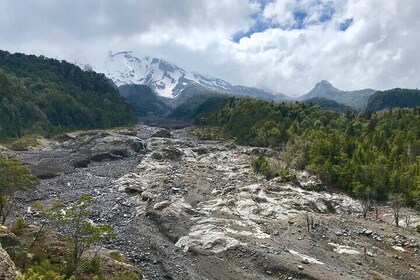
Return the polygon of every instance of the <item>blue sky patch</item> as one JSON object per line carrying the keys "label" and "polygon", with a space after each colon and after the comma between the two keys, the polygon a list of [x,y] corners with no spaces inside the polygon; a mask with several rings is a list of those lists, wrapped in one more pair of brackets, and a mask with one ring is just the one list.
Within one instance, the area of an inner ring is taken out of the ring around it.
{"label": "blue sky patch", "polygon": [[[261,11],[252,15],[252,18],[254,21],[253,25],[247,30],[238,32],[232,36],[232,41],[239,43],[240,39],[245,37],[249,37],[255,33],[259,33],[271,28],[280,28],[286,30],[303,29],[307,26],[316,24],[325,23],[331,20],[336,11],[335,10],[332,1],[325,3],[323,3],[318,0],[316,3],[322,10],[319,18],[312,20],[308,22],[308,18],[311,14],[311,10],[299,9],[298,7],[294,7],[293,13],[294,21],[293,25],[288,25],[286,26],[275,23],[272,22],[263,18],[261,12],[267,4],[273,2],[273,0],[253,0],[256,2],[260,3],[262,7]],[[347,20],[339,26],[340,30],[345,30],[352,24],[352,18],[351,20]]]}
{"label": "blue sky patch", "polygon": [[351,26],[353,22],[353,18],[349,19],[347,19],[343,22],[338,25],[339,30],[344,31],[345,31]]}
{"label": "blue sky patch", "polygon": [[303,29],[305,24],[304,23],[305,19],[308,15],[307,12],[303,11],[296,11],[293,13],[294,17],[295,23],[293,27],[293,29]]}
{"label": "blue sky patch", "polygon": [[261,19],[259,14],[254,14],[252,17],[254,21],[254,23],[246,32],[242,31],[237,33],[232,36],[232,40],[237,43],[239,42],[241,38],[246,37],[250,37],[252,34],[262,32],[270,28],[276,27]]}
{"label": "blue sky patch", "polygon": [[320,22],[322,23],[330,21],[335,12],[335,9],[330,5],[326,6],[322,13],[319,19]]}

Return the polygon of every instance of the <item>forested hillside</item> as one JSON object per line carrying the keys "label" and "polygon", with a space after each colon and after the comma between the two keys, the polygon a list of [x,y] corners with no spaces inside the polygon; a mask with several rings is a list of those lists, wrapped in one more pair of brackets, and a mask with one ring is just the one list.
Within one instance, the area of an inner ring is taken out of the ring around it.
{"label": "forested hillside", "polygon": [[46,134],[74,129],[95,128],[106,128],[136,123],[136,117],[132,109],[119,94],[104,75],[91,72],[85,72],[76,66],[67,62],[30,55],[18,54],[12,54],[0,50],[0,139],[10,138],[32,133]]}
{"label": "forested hillside", "polygon": [[420,106],[420,90],[414,89],[405,89],[398,88],[385,91],[381,91],[376,93],[370,97],[366,109],[368,111],[379,111],[384,109],[401,108],[411,108]]}
{"label": "forested hillside", "polygon": [[194,95],[173,110],[167,117],[179,120],[194,120],[198,116],[202,114],[214,111],[223,101],[229,98],[229,96],[224,94],[210,93],[201,93]]}
{"label": "forested hillside", "polygon": [[128,103],[132,105],[138,117],[142,117],[152,115],[156,116],[161,117],[165,115],[170,112],[171,108],[161,100],[160,100],[150,87],[146,85],[140,85],[133,84],[129,85],[124,85],[119,87],[120,94],[126,99]]}
{"label": "forested hillside", "polygon": [[355,109],[349,106],[339,103],[338,102],[333,100],[320,97],[314,97],[304,101],[304,103],[315,105],[317,105],[321,108],[326,110],[342,112],[350,111],[354,111]]}
{"label": "forested hillside", "polygon": [[301,169],[306,168],[320,175],[326,183],[363,199],[376,200],[385,200],[395,194],[402,194],[406,203],[411,206],[418,205],[420,197],[420,108],[395,110],[380,114],[371,113],[359,114],[352,112],[341,113],[325,111],[316,106],[297,103],[275,103],[244,98],[238,99],[230,98],[217,110],[203,118],[201,124],[207,126],[198,131],[203,135],[218,126],[225,137],[234,138],[237,143],[265,147],[270,146],[280,149],[287,163],[292,167]]}

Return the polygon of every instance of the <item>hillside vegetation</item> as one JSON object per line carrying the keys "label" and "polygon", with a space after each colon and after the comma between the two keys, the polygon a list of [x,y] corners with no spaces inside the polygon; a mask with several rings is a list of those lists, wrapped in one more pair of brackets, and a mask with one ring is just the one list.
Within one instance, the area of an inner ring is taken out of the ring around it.
{"label": "hillside vegetation", "polygon": [[214,111],[224,100],[230,97],[224,94],[210,93],[203,93],[194,95],[173,110],[167,117],[179,120],[194,120],[198,116],[202,114]]}
{"label": "hillside vegetation", "polygon": [[414,89],[405,89],[398,88],[389,90],[378,92],[370,97],[366,109],[368,111],[372,111],[376,112],[385,109],[390,109],[398,107],[399,108],[412,108],[420,106],[420,90]]}
{"label": "hillside vegetation", "polygon": [[301,169],[306,168],[320,176],[329,185],[366,200],[386,200],[396,194],[402,195],[407,204],[413,206],[418,205],[420,198],[420,108],[394,110],[380,115],[373,113],[358,114],[353,112],[340,113],[322,110],[318,106],[296,103],[276,103],[245,98],[238,99],[230,98],[222,106],[199,121],[204,126],[197,132],[205,138],[207,133],[213,133],[217,127],[225,137],[234,139],[239,144],[279,148],[290,167]]}
{"label": "hillside vegetation", "polygon": [[354,108],[351,107],[343,104],[339,103],[336,101],[330,99],[319,97],[314,97],[304,101],[304,103],[315,105],[317,105],[321,108],[325,110],[335,111],[342,112],[350,111],[354,111]]}
{"label": "hillside vegetation", "polygon": [[125,98],[128,103],[132,105],[137,116],[142,117],[152,115],[160,117],[166,115],[171,109],[166,103],[159,99],[150,87],[146,85],[137,85],[134,84],[130,85],[124,85],[119,87],[120,94]]}
{"label": "hillside vegetation", "polygon": [[62,61],[30,55],[18,54],[12,54],[0,50],[0,139],[11,138],[33,133],[48,134],[77,129],[106,128],[134,124],[137,120],[133,110],[122,98],[104,75],[91,72],[85,72],[75,65]]}

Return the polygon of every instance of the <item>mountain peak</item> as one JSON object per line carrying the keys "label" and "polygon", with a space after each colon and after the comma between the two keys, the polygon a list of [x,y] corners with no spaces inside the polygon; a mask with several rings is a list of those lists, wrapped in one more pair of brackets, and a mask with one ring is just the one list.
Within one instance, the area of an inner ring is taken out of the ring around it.
{"label": "mountain peak", "polygon": [[316,84],[314,88],[315,89],[321,89],[319,88],[327,89],[334,88],[332,84],[328,81],[326,80],[322,80]]}
{"label": "mountain peak", "polygon": [[238,86],[234,86],[223,80],[210,76],[184,70],[184,69],[161,58],[155,58],[147,56],[141,58],[135,57],[132,51],[122,51],[114,54],[109,50],[109,56],[105,63],[105,73],[108,78],[112,79],[117,86],[133,84],[142,84],[150,86],[158,95],[169,98],[176,98],[184,89],[190,85],[197,85],[204,88],[205,90],[236,95],[245,95],[274,100],[285,99],[284,95],[264,90],[254,88]]}
{"label": "mountain peak", "polygon": [[330,83],[326,80],[322,80],[316,84],[312,90],[305,94],[299,97],[298,100],[306,100],[314,98],[323,98],[331,100],[357,108],[363,108],[367,104],[368,98],[377,90],[370,89],[366,89],[354,91],[344,91],[336,88]]}
{"label": "mountain peak", "polygon": [[332,86],[332,85],[329,81],[325,80],[321,80],[318,84],[324,85],[328,85]]}
{"label": "mountain peak", "polygon": [[306,94],[302,96],[298,99],[303,100],[304,100],[316,97],[320,97],[328,99],[333,99],[338,96],[344,94],[345,92],[340,90],[336,88],[330,83],[326,80],[321,80],[321,81],[317,83],[313,89]]}

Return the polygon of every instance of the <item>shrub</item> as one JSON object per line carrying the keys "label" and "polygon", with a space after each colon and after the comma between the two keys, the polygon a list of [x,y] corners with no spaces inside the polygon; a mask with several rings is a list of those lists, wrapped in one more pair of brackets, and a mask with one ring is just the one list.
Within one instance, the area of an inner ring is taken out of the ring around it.
{"label": "shrub", "polygon": [[40,144],[40,140],[42,137],[38,135],[27,135],[25,136],[20,138],[12,142],[9,146],[10,149],[14,151],[28,151],[30,147],[35,147],[39,145]]}
{"label": "shrub", "polygon": [[[47,261],[44,261],[40,263],[32,266],[22,275],[17,277],[16,280],[41,280],[45,279],[52,280],[63,280],[66,278],[58,272],[59,268],[53,265]],[[74,276],[69,280],[75,280]]]}
{"label": "shrub", "polygon": [[289,168],[283,165],[278,161],[273,160],[269,161],[264,155],[260,155],[253,159],[251,164],[255,172],[262,174],[269,180],[275,177],[280,177],[282,182],[287,182],[292,181],[296,179],[296,174]]}
{"label": "shrub", "polygon": [[14,234],[18,235],[18,236],[22,234],[23,230],[26,226],[25,219],[24,221],[23,217],[21,217],[17,219],[15,224],[12,228],[11,230]]}

